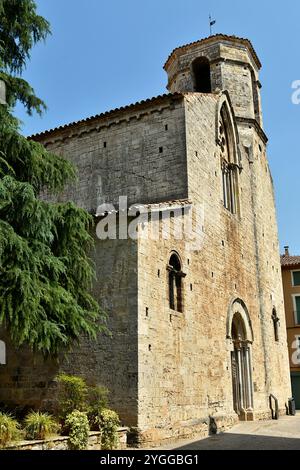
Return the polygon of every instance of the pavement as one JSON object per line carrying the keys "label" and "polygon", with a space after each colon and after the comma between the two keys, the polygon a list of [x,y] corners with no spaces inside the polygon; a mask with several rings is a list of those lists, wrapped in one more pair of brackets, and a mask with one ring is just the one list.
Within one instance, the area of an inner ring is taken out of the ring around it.
{"label": "pavement", "polygon": [[261,421],[240,423],[226,432],[203,439],[191,441],[183,441],[171,444],[159,449],[162,450],[258,450],[300,450],[300,412],[295,416],[283,416],[277,421]]}

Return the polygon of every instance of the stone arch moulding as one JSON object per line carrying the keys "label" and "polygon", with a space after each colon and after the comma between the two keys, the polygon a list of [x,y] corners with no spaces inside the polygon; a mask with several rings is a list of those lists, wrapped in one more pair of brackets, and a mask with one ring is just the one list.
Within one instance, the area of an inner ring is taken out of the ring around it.
{"label": "stone arch moulding", "polygon": [[253,343],[254,339],[253,331],[250,316],[248,310],[244,301],[238,298],[231,301],[228,311],[226,327],[226,338],[232,340],[232,324],[234,316],[238,313],[241,317],[244,323],[246,334],[246,340],[251,343]]}
{"label": "stone arch moulding", "polygon": [[219,146],[220,138],[220,132],[219,125],[221,113],[223,106],[225,106],[229,120],[229,124],[232,131],[233,138],[234,142],[234,147],[235,153],[234,158],[235,162],[239,167],[242,171],[242,165],[240,148],[240,144],[238,128],[236,123],[234,111],[231,101],[230,96],[227,90],[221,92],[220,97],[217,103],[216,110],[216,117],[215,121],[216,129],[216,142]]}
{"label": "stone arch moulding", "polygon": [[174,249],[172,249],[169,253],[168,258],[168,262],[172,256],[173,255],[177,256],[178,259],[181,265],[181,268],[183,268],[183,262],[181,257],[178,251]]}

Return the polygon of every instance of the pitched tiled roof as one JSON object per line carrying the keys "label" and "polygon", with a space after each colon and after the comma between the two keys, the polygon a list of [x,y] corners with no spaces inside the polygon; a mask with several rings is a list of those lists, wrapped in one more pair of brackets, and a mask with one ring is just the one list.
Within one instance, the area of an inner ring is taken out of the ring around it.
{"label": "pitched tiled roof", "polygon": [[135,204],[131,205],[129,209],[120,210],[116,210],[106,211],[104,203],[101,214],[97,212],[96,217],[101,217],[105,215],[113,213],[126,212],[131,213],[136,210],[141,213],[145,213],[149,211],[157,212],[158,211],[163,211],[174,210],[177,208],[183,208],[186,206],[192,206],[192,201],[189,199],[181,199],[177,200],[171,200],[154,203],[139,204]]}
{"label": "pitched tiled roof", "polygon": [[177,99],[183,97],[183,94],[177,93],[168,93],[170,94],[165,94],[154,97],[131,104],[118,108],[96,115],[77,121],[73,122],[39,133],[33,135],[28,137],[28,139],[33,140],[39,140],[55,132],[68,129],[81,124],[90,122],[109,117],[115,114],[126,112],[145,107],[152,104],[158,103],[167,99]]}
{"label": "pitched tiled roof", "polygon": [[282,255],[281,258],[281,265],[284,269],[284,267],[289,267],[293,266],[300,265],[300,256],[294,256],[286,255]]}
{"label": "pitched tiled roof", "polygon": [[178,51],[183,51],[191,46],[201,45],[204,44],[209,43],[216,40],[227,40],[232,41],[237,43],[241,43],[248,47],[253,56],[255,62],[259,69],[260,69],[262,65],[252,44],[248,39],[244,38],[240,38],[235,36],[231,36],[223,34],[215,34],[217,35],[210,36],[205,38],[185,45],[175,48],[169,56],[164,66],[165,71],[174,53]]}

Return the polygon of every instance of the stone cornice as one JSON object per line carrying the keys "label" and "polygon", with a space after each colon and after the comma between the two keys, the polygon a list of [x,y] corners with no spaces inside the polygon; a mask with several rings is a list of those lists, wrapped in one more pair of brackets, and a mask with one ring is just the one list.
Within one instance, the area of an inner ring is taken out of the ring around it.
{"label": "stone cornice", "polygon": [[225,41],[233,43],[237,45],[242,44],[247,47],[252,57],[259,70],[262,67],[261,63],[259,59],[251,42],[247,39],[243,38],[239,38],[235,36],[230,36],[222,34],[217,34],[206,38],[175,48],[169,56],[164,66],[164,70],[165,68],[166,72],[170,65],[176,58],[178,54],[183,53],[191,47],[200,45],[213,44],[213,43]]}
{"label": "stone cornice", "polygon": [[258,134],[261,138],[264,143],[267,144],[268,142],[268,138],[267,136],[259,124],[256,119],[247,118],[241,117],[237,117],[236,115],[236,120],[237,124],[241,124],[253,126],[256,130]]}

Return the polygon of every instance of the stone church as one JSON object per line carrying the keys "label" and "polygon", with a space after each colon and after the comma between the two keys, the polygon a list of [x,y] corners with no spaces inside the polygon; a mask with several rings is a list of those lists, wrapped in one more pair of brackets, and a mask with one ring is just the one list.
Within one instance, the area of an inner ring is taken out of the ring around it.
{"label": "stone church", "polygon": [[[126,195],[129,206],[135,205],[156,215],[136,224],[136,237],[120,236],[101,239],[95,234],[95,259],[97,274],[94,291],[101,306],[109,315],[109,327],[113,337],[102,336],[96,341],[85,340],[61,361],[60,370],[84,376],[92,383],[106,385],[110,390],[111,406],[118,411],[124,424],[137,430],[141,442],[156,442],[171,438],[206,434],[212,422],[220,431],[239,421],[263,419],[271,417],[270,394],[277,398],[280,413],[286,413],[286,404],[291,394],[277,226],[273,184],[266,153],[267,137],[263,129],[259,74],[261,64],[250,40],[218,34],[175,49],[165,63],[169,93],[44,132],[31,138],[75,163],[79,172],[79,184],[68,188],[60,200],[71,200],[95,215],[97,225],[110,215],[120,226],[120,218],[133,219],[120,210],[119,198]],[[0,369],[0,401],[38,407],[49,407],[55,391],[57,364],[32,355],[24,349],[16,353],[7,342],[7,362]],[[176,236],[171,229],[186,218],[190,218],[193,234],[199,243],[194,244],[185,238]],[[145,227],[156,232],[156,237],[142,237]],[[167,219],[171,227],[166,237],[164,224]],[[201,224],[197,215],[196,207],[202,207]],[[98,211],[103,206],[116,209]]]}

